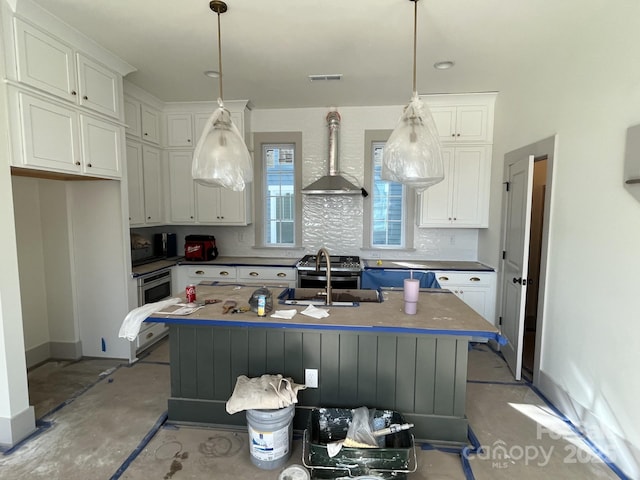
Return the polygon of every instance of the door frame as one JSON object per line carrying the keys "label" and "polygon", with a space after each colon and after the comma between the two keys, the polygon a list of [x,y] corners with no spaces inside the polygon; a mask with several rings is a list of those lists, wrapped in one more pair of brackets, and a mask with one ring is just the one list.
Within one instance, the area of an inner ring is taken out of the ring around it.
{"label": "door frame", "polygon": [[[547,262],[549,251],[549,239],[551,228],[551,208],[553,200],[553,176],[557,145],[557,135],[555,135],[506,153],[504,157],[503,172],[508,168],[509,162],[513,162],[513,158],[522,158],[529,155],[533,155],[535,160],[541,158],[547,158],[546,185],[540,263],[539,292],[537,310],[537,317],[533,377],[533,384],[538,386],[541,361],[544,351],[543,347],[544,329],[544,319],[546,315],[546,289],[548,269]],[[504,269],[501,261],[501,271],[497,304],[500,319],[503,315],[503,283]],[[502,217],[500,253],[503,249],[506,233],[505,221],[506,215],[505,209],[506,205],[503,192],[501,212]]]}

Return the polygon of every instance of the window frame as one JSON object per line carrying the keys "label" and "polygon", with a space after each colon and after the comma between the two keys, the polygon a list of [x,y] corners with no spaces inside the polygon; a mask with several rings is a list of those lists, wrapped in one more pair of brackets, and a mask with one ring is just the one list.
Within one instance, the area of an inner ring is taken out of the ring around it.
{"label": "window frame", "polygon": [[404,190],[402,206],[404,244],[400,246],[392,245],[373,245],[373,205],[375,193],[373,177],[373,167],[374,163],[373,148],[375,143],[386,143],[393,130],[365,130],[365,145],[364,149],[365,153],[364,179],[365,189],[369,192],[369,196],[365,199],[363,211],[364,215],[363,222],[363,248],[373,250],[383,250],[387,251],[392,250],[405,251],[414,250],[414,229],[416,205],[416,195],[415,191],[412,187],[404,186]]}
{"label": "window frame", "polygon": [[[302,132],[258,132],[253,134],[254,146],[254,202],[255,246],[262,248],[284,249],[299,248],[302,244]],[[266,171],[264,167],[266,159],[263,158],[263,145],[294,145],[294,151],[294,240],[294,244],[274,244],[266,243],[265,233],[266,229],[266,219],[264,213],[266,202],[265,179]]]}

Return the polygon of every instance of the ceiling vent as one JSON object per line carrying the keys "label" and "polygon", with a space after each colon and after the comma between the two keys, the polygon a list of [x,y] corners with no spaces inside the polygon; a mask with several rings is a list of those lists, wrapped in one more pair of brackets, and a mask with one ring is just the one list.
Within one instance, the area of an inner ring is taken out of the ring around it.
{"label": "ceiling vent", "polygon": [[312,82],[319,81],[340,80],[342,79],[342,74],[317,74],[313,75],[309,75],[308,77]]}

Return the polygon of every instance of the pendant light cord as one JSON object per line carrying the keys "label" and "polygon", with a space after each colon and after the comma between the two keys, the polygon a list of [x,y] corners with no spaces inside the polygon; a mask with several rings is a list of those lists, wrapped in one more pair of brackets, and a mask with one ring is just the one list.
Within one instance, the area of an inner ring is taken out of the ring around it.
{"label": "pendant light cord", "polygon": [[418,0],[410,0],[414,2],[414,32],[413,55],[413,94],[417,93],[417,72],[416,68],[417,58],[417,6]]}
{"label": "pendant light cord", "polygon": [[221,30],[220,13],[218,10],[217,14],[218,32],[218,54],[220,79],[219,84],[219,95],[221,101],[223,98],[223,76],[222,65],[221,42]]}

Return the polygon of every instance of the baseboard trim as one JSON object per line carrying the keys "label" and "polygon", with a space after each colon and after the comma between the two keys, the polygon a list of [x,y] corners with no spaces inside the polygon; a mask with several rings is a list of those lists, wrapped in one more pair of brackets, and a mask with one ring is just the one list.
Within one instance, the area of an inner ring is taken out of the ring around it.
{"label": "baseboard trim", "polygon": [[77,360],[82,358],[82,345],[80,340],[75,342],[49,342],[50,344],[51,358],[60,359],[64,359]]}
{"label": "baseboard trim", "polygon": [[544,371],[540,371],[537,388],[556,409],[570,421],[586,438],[592,445],[603,460],[607,461],[612,469],[617,473],[622,473],[629,478],[640,478],[640,449],[614,431],[586,406],[575,400],[548,375]]}
{"label": "baseboard trim", "polygon": [[33,406],[30,406],[15,416],[10,418],[6,417],[0,417],[0,446],[10,448],[29,436],[36,430],[35,421],[35,414]]}
{"label": "baseboard trim", "polygon": [[46,342],[36,347],[30,349],[25,352],[26,364],[27,368],[31,368],[51,359],[76,360],[82,358],[82,345],[80,341],[74,342]]}
{"label": "baseboard trim", "polygon": [[38,365],[51,358],[50,342],[46,342],[38,346],[30,349],[25,352],[25,357],[27,369],[34,366]]}

